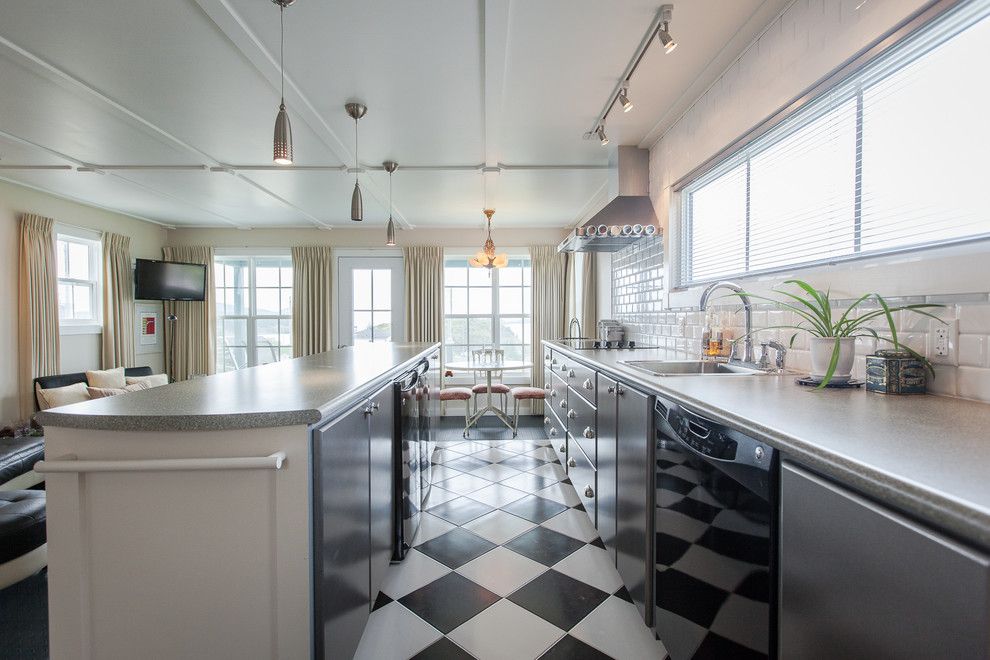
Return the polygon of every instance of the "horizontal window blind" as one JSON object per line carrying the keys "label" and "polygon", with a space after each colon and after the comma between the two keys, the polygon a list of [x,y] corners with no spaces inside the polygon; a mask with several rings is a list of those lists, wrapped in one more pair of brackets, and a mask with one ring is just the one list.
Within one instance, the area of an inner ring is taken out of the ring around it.
{"label": "horizontal window blind", "polygon": [[984,70],[990,59],[990,0],[972,0],[943,15],[796,112],[780,124],[681,189],[682,228],[677,280],[682,285],[730,276],[873,255],[906,248],[941,245],[961,239],[990,238],[990,196],[986,192],[986,155],[990,149],[990,78]]}

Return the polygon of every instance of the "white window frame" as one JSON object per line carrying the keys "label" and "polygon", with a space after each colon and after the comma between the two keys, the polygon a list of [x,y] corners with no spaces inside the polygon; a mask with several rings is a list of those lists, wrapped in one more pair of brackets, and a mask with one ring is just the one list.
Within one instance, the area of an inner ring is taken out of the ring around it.
{"label": "white window frame", "polygon": [[[858,176],[862,166],[862,150],[857,146],[855,173],[857,177],[856,186],[855,250],[851,253],[822,259],[798,261],[769,268],[729,272],[712,277],[694,279],[690,273],[691,208],[690,199],[691,193],[753,157],[829,111],[829,107],[856,97],[859,108],[865,84],[900,70],[870,67],[889,56],[902,58],[901,66],[908,66],[916,58],[900,56],[900,51],[909,52],[914,42],[911,37],[921,30],[930,30],[932,21],[943,18],[969,26],[966,21],[973,16],[982,16],[986,10],[963,3],[959,7],[940,10],[946,14],[922,15],[896,29],[873,47],[835,71],[816,85],[671,186],[669,247],[672,253],[669,269],[673,285],[669,305],[682,304],[680,292],[718,280],[753,278],[762,283],[795,275],[796,271],[815,273],[841,265],[848,269],[883,264],[897,264],[902,254],[916,262],[920,253],[930,254],[933,261],[952,254],[969,255],[973,249],[984,252],[990,238],[990,232],[961,237],[866,251],[860,250],[860,228],[859,203],[862,190]],[[862,112],[857,112],[857,135],[862,132]],[[747,246],[746,263],[750,259]]]}
{"label": "white window frame", "polygon": [[57,273],[60,242],[66,242],[84,245],[89,250],[89,277],[85,279],[57,277],[57,286],[64,284],[77,286],[81,285],[90,287],[90,304],[94,314],[90,319],[70,319],[59,317],[60,334],[65,335],[90,334],[102,334],[102,233],[95,231],[55,224],[56,269]]}
{"label": "white window frame", "polygon": [[[501,348],[500,323],[502,316],[499,307],[499,268],[491,269],[492,283],[491,289],[492,302],[492,348]],[[502,382],[510,384],[529,384],[532,380],[531,373],[526,370],[504,371]],[[532,277],[528,283],[511,287],[523,289],[530,288],[530,305],[528,309],[524,309],[522,314],[506,314],[505,318],[522,318],[524,329],[528,318],[530,329],[532,322]],[[448,259],[469,259],[478,251],[467,248],[444,249],[443,262],[445,269]],[[463,318],[468,319],[481,315],[463,314],[448,314],[444,306],[443,319],[444,319],[442,360],[446,361],[446,350],[447,346],[446,335],[446,319],[451,318]],[[530,261],[530,272],[532,272],[532,260],[528,249],[510,248],[503,251],[511,259],[526,259]],[[472,374],[456,372],[454,376],[445,380],[450,384],[473,384],[475,380]],[[524,336],[523,360],[535,363],[531,336]],[[444,282],[443,300],[442,304],[446,305],[446,292],[448,285]],[[470,347],[475,345],[456,344]],[[526,355],[526,347],[530,349]]]}
{"label": "white window frame", "polygon": [[[217,373],[224,372],[222,350],[223,320],[245,320],[246,328],[246,363],[241,369],[258,366],[257,355],[258,346],[256,325],[258,320],[277,320],[280,324],[286,320],[291,326],[292,312],[287,315],[261,315],[257,314],[256,285],[256,262],[261,259],[272,258],[289,258],[291,264],[291,251],[287,249],[242,250],[223,250],[219,249],[215,251],[214,264],[216,268],[224,259],[248,259],[248,314],[217,314],[217,354],[215,358]],[[215,285],[215,291],[219,292],[230,287]],[[291,358],[281,358],[281,352],[283,346],[279,344],[279,361]],[[281,286],[281,280],[279,289],[292,288]],[[221,304],[218,296],[217,304]]]}

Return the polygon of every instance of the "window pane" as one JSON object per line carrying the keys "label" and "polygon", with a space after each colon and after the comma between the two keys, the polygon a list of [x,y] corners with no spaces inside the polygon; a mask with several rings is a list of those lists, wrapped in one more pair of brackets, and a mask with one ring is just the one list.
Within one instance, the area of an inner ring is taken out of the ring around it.
{"label": "window pane", "polygon": [[292,311],[292,288],[284,288],[280,290],[280,313],[283,315],[291,315]]}
{"label": "window pane", "polygon": [[485,344],[489,345],[493,343],[492,330],[492,317],[485,318],[471,318],[469,321],[469,344]]}
{"label": "window pane", "polygon": [[223,319],[223,338],[229,346],[247,346],[247,319]]}
{"label": "window pane", "polygon": [[453,285],[467,285],[467,278],[468,276],[466,267],[453,267],[448,265],[445,269],[444,274],[444,284],[448,286]]}
{"label": "window pane", "polygon": [[225,289],[223,293],[224,302],[225,315],[245,316],[249,314],[248,303],[248,289],[244,288],[236,289]]}
{"label": "window pane", "polygon": [[510,259],[507,267],[500,269],[498,273],[500,286],[521,285],[523,282],[522,259]]}
{"label": "window pane", "polygon": [[90,279],[90,249],[88,245],[75,242],[68,242],[68,277],[72,279]]}
{"label": "window pane", "polygon": [[72,286],[68,284],[64,284],[60,283],[58,286],[58,299],[59,315],[60,319],[72,319]]}
{"label": "window pane", "polygon": [[273,289],[269,288],[265,289],[259,288],[256,291],[256,306],[258,315],[280,315],[281,309],[279,295],[279,289]]}
{"label": "window pane", "polygon": [[451,344],[464,344],[468,343],[467,328],[467,319],[463,318],[445,318],[445,325],[444,342]]}
{"label": "window pane", "polygon": [[523,293],[521,287],[503,288],[499,287],[499,314],[519,314],[523,313]]}
{"label": "window pane", "polygon": [[500,324],[500,342],[503,347],[509,344],[519,344],[523,343],[523,322],[521,318],[502,318]]}
{"label": "window pane", "polygon": [[279,342],[283,347],[287,346],[291,346],[292,340],[291,341],[292,323],[291,319],[281,319],[279,322],[280,331]]}
{"label": "window pane", "polygon": [[279,349],[277,345],[274,345],[266,341],[259,340],[256,351],[256,365],[261,365],[273,363],[279,361]]}
{"label": "window pane", "polygon": [[270,344],[279,345],[279,332],[278,328],[279,321],[276,319],[257,319],[255,323],[256,340],[259,347]]}
{"label": "window pane", "polygon": [[523,313],[528,315],[532,314],[531,290],[530,286],[523,289]]}
{"label": "window pane", "polygon": [[469,296],[469,310],[470,314],[492,314],[492,306],[491,289],[471,288]]}
{"label": "window pane", "polygon": [[56,245],[57,263],[57,278],[64,278],[68,277],[68,261],[67,257],[68,247],[66,241],[59,240]]}
{"label": "window pane", "polygon": [[278,260],[259,259],[256,263],[255,274],[255,285],[259,287],[277,287],[280,285]]}
{"label": "window pane", "polygon": [[468,314],[467,293],[468,289],[460,288],[448,289],[446,291],[445,312],[449,314]]}
{"label": "window pane", "polygon": [[468,348],[465,346],[448,346],[445,347],[445,363],[449,363],[459,361],[464,361],[468,360]]}
{"label": "window pane", "polygon": [[371,288],[372,276],[372,271],[367,269],[355,269],[352,271],[353,291],[352,307],[356,310],[368,310],[372,309],[372,292]]}
{"label": "window pane", "polygon": [[391,312],[373,312],[374,330],[374,341],[391,341],[392,332],[391,323]]}
{"label": "window pane", "polygon": [[280,360],[292,359],[292,347],[287,345],[283,345],[280,350]]}
{"label": "window pane", "polygon": [[94,318],[91,302],[92,290],[89,286],[83,285],[73,285],[72,289],[73,303],[73,318],[80,320],[85,320]]}
{"label": "window pane", "polygon": [[[505,358],[507,360],[523,361],[524,357],[524,347],[520,345],[503,346]],[[520,371],[515,373],[524,373]]]}
{"label": "window pane", "polygon": [[469,279],[469,284],[472,286],[480,286],[491,287],[491,271],[485,268],[472,267],[468,269]]}
{"label": "window pane", "polygon": [[746,176],[746,166],[744,162],[715,180],[703,186],[689,195],[690,206],[691,262],[690,274],[693,279],[704,279],[730,273],[741,272],[745,269]]}
{"label": "window pane", "polygon": [[373,272],[373,309],[378,310],[391,310],[391,271],[387,269],[375,269]]}
{"label": "window pane", "polygon": [[353,311],[353,339],[355,344],[370,342],[373,336],[372,313],[365,311]]}
{"label": "window pane", "polygon": [[[293,269],[291,265],[282,265],[280,269],[280,286],[290,288],[293,286]],[[291,259],[287,262],[291,264]]]}
{"label": "window pane", "polygon": [[244,259],[224,260],[224,286],[229,287],[240,287],[245,288],[249,286],[249,265],[248,260]]}

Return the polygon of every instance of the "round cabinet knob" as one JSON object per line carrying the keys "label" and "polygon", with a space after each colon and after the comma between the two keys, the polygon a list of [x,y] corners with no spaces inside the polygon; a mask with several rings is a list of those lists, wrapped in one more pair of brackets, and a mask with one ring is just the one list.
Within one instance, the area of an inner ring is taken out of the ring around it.
{"label": "round cabinet knob", "polygon": [[592,439],[595,437],[595,433],[591,428],[590,426],[585,428],[583,432],[583,436],[588,439]]}
{"label": "round cabinet knob", "polygon": [[566,453],[566,447],[565,445],[561,445],[559,448],[560,453]]}
{"label": "round cabinet knob", "polygon": [[567,417],[570,419],[576,419],[578,415],[576,411],[572,409],[568,410]]}
{"label": "round cabinet knob", "polygon": [[568,460],[568,466],[572,468],[577,466],[576,460],[572,458]]}
{"label": "round cabinet knob", "polygon": [[567,403],[565,400],[561,400],[563,401],[560,401],[560,408],[564,409],[567,405]]}
{"label": "round cabinet knob", "polygon": [[545,355],[545,361],[550,361],[551,359],[550,355]]}
{"label": "round cabinet knob", "polygon": [[595,495],[593,488],[589,485],[585,487],[584,493],[585,497],[589,498],[593,498]]}
{"label": "round cabinet knob", "polygon": [[765,451],[763,447],[756,447],[755,452],[755,457],[757,461],[762,461],[765,455]]}
{"label": "round cabinet knob", "polygon": [[545,425],[549,424],[550,420],[549,417],[545,417],[543,421],[544,425]]}
{"label": "round cabinet knob", "polygon": [[549,436],[553,437],[557,435],[557,430],[555,427],[551,427],[549,430]]}
{"label": "round cabinet knob", "polygon": [[558,359],[555,358],[551,359],[551,364],[557,364],[557,360]]}
{"label": "round cabinet knob", "polygon": [[562,365],[560,370],[562,373],[566,373],[567,372],[567,368],[566,365]]}
{"label": "round cabinet knob", "polygon": [[607,391],[607,393],[612,394],[616,393],[615,392],[615,387],[613,386],[608,386]]}
{"label": "round cabinet knob", "polygon": [[551,397],[556,397],[558,394],[559,393],[555,390],[550,389],[549,392],[550,390]]}
{"label": "round cabinet knob", "polygon": [[374,411],[378,411],[380,408],[380,404],[377,402],[372,402],[371,406],[371,410]]}
{"label": "round cabinet knob", "polygon": [[569,370],[568,375],[568,377],[572,378],[575,377],[575,371],[573,370]]}
{"label": "round cabinet knob", "polygon": [[583,384],[584,389],[589,390],[593,389],[593,385],[590,379],[586,379]]}

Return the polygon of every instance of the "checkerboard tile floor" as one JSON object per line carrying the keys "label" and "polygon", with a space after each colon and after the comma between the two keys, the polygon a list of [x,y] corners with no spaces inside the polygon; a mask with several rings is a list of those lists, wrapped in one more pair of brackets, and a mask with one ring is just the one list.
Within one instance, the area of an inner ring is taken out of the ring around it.
{"label": "checkerboard tile floor", "polygon": [[642,621],[576,493],[545,439],[539,417],[521,420],[518,438],[494,420],[473,430],[471,440],[463,439],[456,419],[443,420],[433,467],[433,488],[413,548],[402,562],[390,566],[355,658],[374,660],[438,659],[575,660],[613,658],[629,660],[666,658],[666,651]]}

